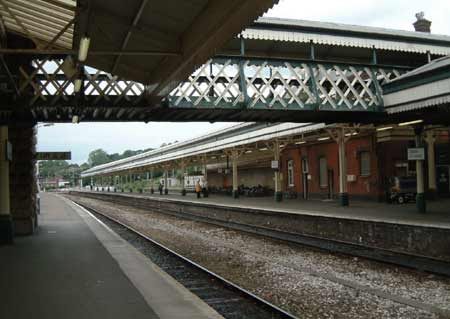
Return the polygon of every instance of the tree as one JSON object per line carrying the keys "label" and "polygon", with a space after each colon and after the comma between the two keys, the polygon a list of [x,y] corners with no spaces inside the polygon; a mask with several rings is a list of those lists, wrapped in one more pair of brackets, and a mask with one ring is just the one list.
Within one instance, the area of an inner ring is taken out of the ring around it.
{"label": "tree", "polygon": [[46,161],[40,161],[39,164],[39,173],[40,177],[45,178],[50,178],[61,177],[63,176],[65,171],[68,167],[69,165],[66,161],[60,160],[50,160]]}
{"label": "tree", "polygon": [[101,149],[97,149],[89,153],[88,159],[88,163],[90,167],[94,167],[95,166],[104,164],[110,162],[110,159],[108,155],[105,151]]}

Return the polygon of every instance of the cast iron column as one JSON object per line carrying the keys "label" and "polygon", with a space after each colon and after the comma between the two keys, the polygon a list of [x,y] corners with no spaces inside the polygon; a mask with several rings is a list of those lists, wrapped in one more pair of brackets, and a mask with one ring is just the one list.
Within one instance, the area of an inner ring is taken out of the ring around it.
{"label": "cast iron column", "polygon": [[154,170],[152,166],[150,173],[151,179],[151,188],[150,190],[151,194],[154,194],[154,179],[153,177],[154,173],[153,175]]}
{"label": "cast iron column", "polygon": [[206,158],[203,164],[204,166],[204,186],[203,186],[205,190],[204,193],[204,197],[208,197],[209,196],[208,183],[208,178],[207,167]]}
{"label": "cast iron column", "polygon": [[164,176],[164,192],[167,196],[168,192],[168,171],[166,168]]}
{"label": "cast iron column", "polygon": [[182,196],[186,196],[185,181],[185,172],[186,166],[183,160],[181,163],[181,175],[182,173],[181,180],[181,184],[182,182],[181,189],[182,187],[181,194]]}
{"label": "cast iron column", "polygon": [[349,198],[347,190],[347,183],[346,179],[347,175],[346,170],[345,145],[345,134],[344,128],[338,129],[338,138],[339,160],[339,186],[340,192],[339,197],[341,206],[349,206]]}
{"label": "cast iron column", "polygon": [[275,201],[280,202],[282,201],[281,181],[280,174],[280,149],[279,142],[277,139],[274,144],[274,160],[279,162],[278,163],[278,167],[274,172],[274,176],[275,196]]}
{"label": "cast iron column", "polygon": [[[418,213],[426,213],[426,203],[424,191],[424,183],[423,164],[423,160],[416,160],[416,169],[417,187],[416,204]],[[422,148],[422,137],[423,127],[417,127],[414,129],[415,133],[415,143],[417,148]]]}
{"label": "cast iron column", "polygon": [[238,182],[238,154],[237,150],[233,150],[232,153],[232,169],[233,185],[232,196],[233,198],[237,198],[239,197]]}
{"label": "cast iron column", "polygon": [[434,199],[437,193],[436,176],[435,150],[435,139],[436,141],[435,133],[432,131],[427,131],[425,135],[425,140],[427,144],[427,149],[428,171],[428,184],[429,182],[428,189],[429,197]]}

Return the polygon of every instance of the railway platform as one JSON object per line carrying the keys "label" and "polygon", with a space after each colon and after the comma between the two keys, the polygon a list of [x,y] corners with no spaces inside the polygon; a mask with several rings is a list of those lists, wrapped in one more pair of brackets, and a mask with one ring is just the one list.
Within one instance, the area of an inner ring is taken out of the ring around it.
{"label": "railway platform", "polygon": [[156,212],[161,212],[195,220],[209,222],[219,225],[242,228],[255,233],[279,231],[285,232],[280,236],[294,236],[296,241],[301,237],[303,242],[319,239],[327,242],[344,243],[395,254],[399,253],[411,256],[424,257],[450,262],[448,251],[450,243],[450,200],[441,200],[430,202],[428,214],[420,214],[411,209],[410,205],[391,205],[383,203],[352,201],[352,206],[343,208],[337,202],[305,201],[296,199],[286,200],[281,203],[274,202],[272,198],[241,198],[237,200],[229,197],[215,195],[198,199],[191,194],[183,196],[177,194],[159,195],[89,191],[74,191],[71,194],[105,201],[114,204],[137,207]]}
{"label": "railway platform", "polygon": [[442,228],[450,229],[450,199],[446,198],[427,202],[428,209],[426,214],[421,214],[415,211],[415,203],[401,204],[389,204],[381,202],[358,200],[352,200],[351,205],[347,207],[343,207],[339,205],[338,200],[317,200],[285,199],[281,202],[275,202],[272,197],[242,197],[235,199],[230,196],[220,195],[212,195],[206,198],[202,196],[199,200],[194,193],[188,193],[184,197],[177,191],[171,191],[166,195],[152,194],[146,193],[116,193],[134,196],[143,196],[158,199],[164,199],[177,201],[239,208],[301,215],[316,216],[366,221],[371,222],[379,222],[405,225]]}
{"label": "railway platform", "polygon": [[137,318],[222,318],[219,314],[171,278],[143,255],[82,208],[55,194],[45,193],[41,195],[41,210],[39,231],[36,235],[25,237],[16,237],[13,245],[0,247],[0,298],[3,304],[0,308],[0,318]]}

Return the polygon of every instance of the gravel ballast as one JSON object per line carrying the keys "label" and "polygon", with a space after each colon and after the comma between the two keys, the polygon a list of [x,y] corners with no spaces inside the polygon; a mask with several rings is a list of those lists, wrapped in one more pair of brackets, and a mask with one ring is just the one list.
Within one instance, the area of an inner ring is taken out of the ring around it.
{"label": "gravel ballast", "polygon": [[450,279],[362,259],[334,254],[302,246],[289,244],[201,223],[172,217],[162,214],[115,204],[113,205],[103,201],[73,196],[67,197],[117,219],[133,227],[181,254],[273,303],[302,318],[450,318]]}

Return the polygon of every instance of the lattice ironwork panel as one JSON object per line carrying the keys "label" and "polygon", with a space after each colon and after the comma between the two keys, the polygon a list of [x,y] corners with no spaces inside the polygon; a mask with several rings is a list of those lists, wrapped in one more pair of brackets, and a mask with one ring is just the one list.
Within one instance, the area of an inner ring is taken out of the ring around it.
{"label": "lattice ironwork panel", "polygon": [[231,59],[214,62],[209,61],[201,67],[189,77],[187,81],[181,83],[177,88],[173,90],[169,96],[170,104],[175,107],[208,107],[212,108],[217,107],[235,107],[244,101],[244,96],[241,89],[240,82],[240,78],[239,65],[233,63]]}
{"label": "lattice ironwork panel", "polygon": [[82,78],[82,94],[79,95],[79,102],[83,103],[96,105],[100,103],[111,105],[113,106],[122,104],[131,105],[138,104],[144,97],[145,86],[136,82],[124,80],[118,77],[105,72],[86,67],[82,77],[76,71],[69,72],[65,69],[63,60],[33,60],[32,65],[31,72],[27,72],[22,68],[20,69],[21,77],[19,92],[24,95],[31,94],[29,105],[42,104],[42,102],[49,106],[66,103],[73,100],[73,98],[76,94],[75,89],[75,79]]}
{"label": "lattice ironwork panel", "polygon": [[312,88],[312,83],[311,70],[308,65],[304,64],[286,62],[278,64],[272,64],[266,61],[259,63],[252,63],[246,60],[245,69],[247,88],[246,92],[249,100],[248,108],[286,108],[303,109],[312,107],[317,103],[317,98]]}
{"label": "lattice ironwork panel", "polygon": [[173,90],[168,98],[171,107],[206,108],[281,109],[318,110],[355,111],[375,111],[382,108],[381,85],[398,77],[405,72],[394,68],[380,68],[376,66],[363,66],[347,64],[324,64],[307,62],[303,63],[294,61],[286,62],[271,60],[214,59],[205,64],[186,81]]}
{"label": "lattice ironwork panel", "polygon": [[[168,106],[174,108],[271,109],[357,111],[381,111],[383,104],[381,93],[381,85],[402,75],[406,70],[368,65],[332,64],[310,62],[229,58],[210,60],[174,89],[166,99]],[[82,94],[75,94],[75,80],[80,77],[79,71],[67,67],[67,61],[59,60],[34,60],[28,72],[21,68],[20,93],[30,95],[29,104],[50,106],[65,105],[76,102],[86,105],[121,106],[145,105],[145,86],[139,83],[128,81],[101,71],[86,67],[82,79]]]}
{"label": "lattice ironwork panel", "polygon": [[356,110],[371,110],[383,104],[377,86],[380,85],[376,82],[375,73],[368,67],[361,67],[357,68],[352,66],[332,65],[316,64],[314,68],[316,83],[319,94],[319,109],[326,109],[337,110],[341,109]]}

